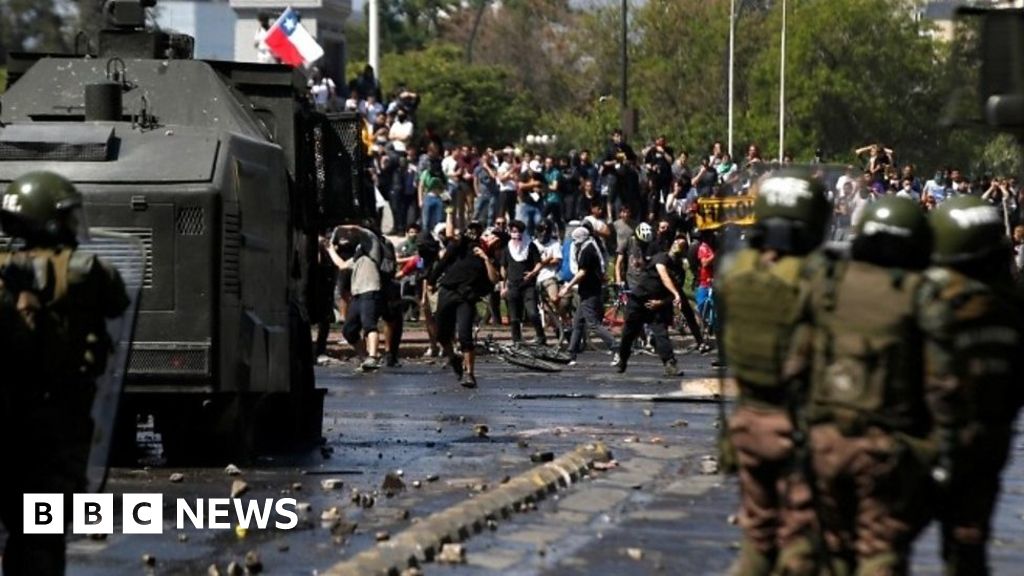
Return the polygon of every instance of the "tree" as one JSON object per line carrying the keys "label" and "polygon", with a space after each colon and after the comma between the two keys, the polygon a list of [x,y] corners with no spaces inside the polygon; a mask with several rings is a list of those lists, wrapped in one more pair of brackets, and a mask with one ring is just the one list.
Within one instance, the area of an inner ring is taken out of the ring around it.
{"label": "tree", "polygon": [[400,81],[421,95],[421,102],[416,116],[417,130],[420,134],[427,130],[449,136],[457,141],[489,146],[518,141],[529,127],[530,112],[534,107],[528,95],[511,90],[511,75],[508,69],[498,66],[467,65],[461,57],[463,53],[460,47],[451,44],[435,43],[425,50],[400,54],[387,54],[382,58],[381,81],[383,87],[395,87]]}
{"label": "tree", "polygon": [[36,51],[67,52],[70,47],[63,29],[65,25],[65,18],[59,11],[56,0],[0,0],[0,46],[7,51]]}

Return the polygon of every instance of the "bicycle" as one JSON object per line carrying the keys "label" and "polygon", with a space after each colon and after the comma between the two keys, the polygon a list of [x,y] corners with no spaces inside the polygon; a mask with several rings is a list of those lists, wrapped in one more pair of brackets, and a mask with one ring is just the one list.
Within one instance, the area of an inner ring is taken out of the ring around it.
{"label": "bicycle", "polygon": [[555,336],[557,349],[562,350],[568,346],[571,330],[573,313],[572,308],[572,301],[570,297],[566,297],[566,301],[561,306],[561,311],[550,301],[545,291],[538,289],[539,312],[545,331],[549,328],[553,329]]}
{"label": "bicycle", "polygon": [[701,320],[704,342],[717,342],[716,336],[717,332],[717,313],[715,303],[714,287],[709,289],[707,298],[698,307],[697,312]]}
{"label": "bicycle", "polygon": [[[519,346],[500,343],[494,340],[492,335],[488,335],[479,344],[479,349],[486,353],[495,355],[504,362],[536,371],[545,372],[559,372],[563,369],[555,362],[537,357],[535,354],[548,354],[558,358],[563,358],[558,351],[539,346],[533,347]],[[568,363],[568,356],[566,352],[565,357]],[[539,349],[548,349],[543,352]]]}

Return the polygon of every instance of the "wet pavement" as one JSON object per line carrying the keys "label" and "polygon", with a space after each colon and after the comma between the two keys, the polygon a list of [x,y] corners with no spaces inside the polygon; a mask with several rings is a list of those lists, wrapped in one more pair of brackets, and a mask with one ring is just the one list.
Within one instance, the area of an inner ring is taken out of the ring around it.
{"label": "wet pavement", "polygon": [[[478,390],[461,389],[449,370],[420,360],[406,360],[403,366],[368,375],[355,374],[352,363],[337,363],[317,368],[318,385],[328,389],[323,430],[324,448],[284,459],[266,459],[242,468],[239,476],[228,476],[222,467],[199,469],[160,468],[114,469],[108,492],[161,492],[166,506],[163,535],[130,535],[114,534],[103,540],[73,537],[69,549],[69,574],[205,574],[213,563],[226,575],[229,562],[243,564],[246,552],[258,551],[264,572],[272,574],[318,573],[375,545],[377,537],[394,536],[429,515],[500,486],[503,480],[536,466],[530,455],[550,451],[556,456],[597,440],[609,446],[617,464],[538,502],[535,508],[506,517],[465,542],[465,565],[423,564],[424,574],[723,574],[735,554],[741,533],[730,521],[737,503],[735,479],[716,474],[706,458],[713,454],[718,424],[717,403],[680,401],[662,396],[680,391],[680,378],[665,378],[657,357],[635,356],[626,375],[615,374],[605,353],[588,352],[578,365],[553,374],[532,373],[487,357],[478,363]],[[296,530],[175,530],[172,500],[178,497],[227,497],[238,478],[248,484],[244,499],[294,497],[302,504]],[[996,574],[1016,574],[1024,549],[1024,475],[1016,462],[1008,473],[992,553]],[[931,532],[920,541],[914,564],[916,573],[939,574],[935,538]],[[712,378],[711,356],[680,355],[687,381]],[[387,473],[399,473],[404,489],[383,490],[382,483]],[[325,524],[321,515],[337,506],[336,518]],[[321,481],[337,479],[343,484],[326,490]],[[155,567],[144,566],[143,554],[155,557]],[[595,394],[613,395],[617,400],[593,399]],[[184,474],[179,483],[169,480],[174,473]],[[589,398],[562,398],[578,393]]]}

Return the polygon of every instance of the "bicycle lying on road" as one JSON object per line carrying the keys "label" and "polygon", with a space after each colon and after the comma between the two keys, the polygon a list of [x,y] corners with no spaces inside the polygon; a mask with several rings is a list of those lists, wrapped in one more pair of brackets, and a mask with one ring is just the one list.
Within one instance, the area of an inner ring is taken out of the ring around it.
{"label": "bicycle lying on road", "polygon": [[488,334],[479,344],[479,349],[483,352],[494,355],[507,363],[540,372],[560,372],[562,368],[561,364],[567,364],[571,359],[569,353],[545,346],[520,344],[506,344],[495,341],[492,336]]}

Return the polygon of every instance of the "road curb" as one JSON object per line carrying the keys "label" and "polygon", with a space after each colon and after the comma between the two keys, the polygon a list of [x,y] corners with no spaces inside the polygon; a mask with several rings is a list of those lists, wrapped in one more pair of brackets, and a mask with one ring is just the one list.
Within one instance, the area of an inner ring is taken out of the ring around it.
{"label": "road curb", "polygon": [[344,562],[335,565],[321,573],[330,576],[398,576],[402,570],[433,560],[445,543],[460,542],[485,529],[488,520],[498,520],[576,482],[597,462],[608,462],[612,455],[603,443],[582,446],[552,461],[530,469],[489,492],[463,502],[428,517],[385,542],[380,543]]}

